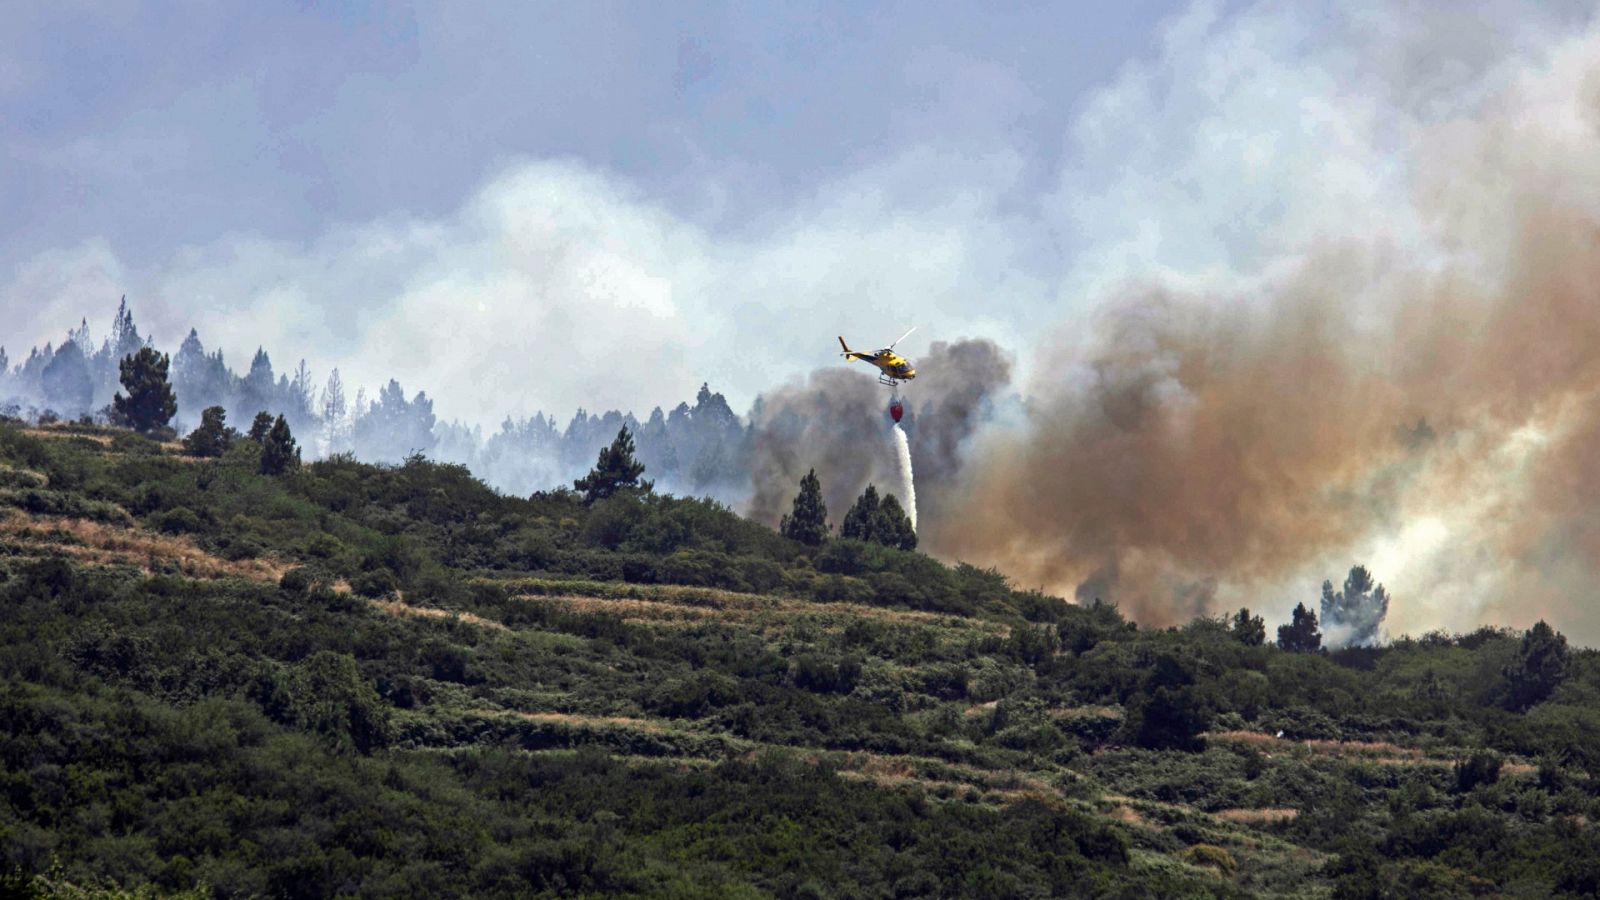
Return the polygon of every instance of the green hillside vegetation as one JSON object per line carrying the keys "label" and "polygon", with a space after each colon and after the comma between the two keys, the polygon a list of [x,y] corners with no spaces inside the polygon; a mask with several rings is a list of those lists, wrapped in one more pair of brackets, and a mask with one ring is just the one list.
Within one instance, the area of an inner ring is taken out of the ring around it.
{"label": "green hillside vegetation", "polygon": [[797,541],[708,501],[658,495],[620,460],[584,490],[503,497],[460,468],[418,458],[380,467],[341,457],[301,464],[280,417],[256,440],[222,433],[185,445],[112,428],[0,426],[0,893],[19,896],[498,896],[623,894],[656,897],[1594,896],[1600,888],[1600,658],[1543,626],[1402,639],[1380,648],[1292,652],[1267,641],[1261,620],[1248,612],[1165,630],[1135,627],[1110,604],[1078,605],[1008,585],[1002,574],[811,528]]}

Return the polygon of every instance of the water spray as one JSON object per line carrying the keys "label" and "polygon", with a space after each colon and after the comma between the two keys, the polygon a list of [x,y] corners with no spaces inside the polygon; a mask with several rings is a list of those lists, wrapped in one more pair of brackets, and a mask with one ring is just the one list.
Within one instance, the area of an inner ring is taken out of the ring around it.
{"label": "water spray", "polygon": [[889,413],[893,421],[892,426],[902,481],[901,495],[906,513],[913,530],[917,529],[917,512],[913,471],[908,438],[899,424],[903,415],[903,405],[897,393],[890,398]]}

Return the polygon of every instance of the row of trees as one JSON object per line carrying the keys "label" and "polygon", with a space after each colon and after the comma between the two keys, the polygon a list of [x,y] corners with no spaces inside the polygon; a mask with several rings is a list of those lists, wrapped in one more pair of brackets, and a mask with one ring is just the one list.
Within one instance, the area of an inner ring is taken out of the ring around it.
{"label": "row of trees", "polygon": [[[893,494],[880,495],[874,485],[869,484],[847,513],[839,529],[840,538],[876,543],[903,550],[914,550],[917,545],[917,536],[908,516]],[[636,458],[635,442],[628,428],[620,428],[610,445],[602,448],[592,469],[573,484],[588,505],[624,492],[649,493],[653,488],[653,482],[641,478],[647,467]],[[782,518],[779,531],[786,537],[811,546],[819,546],[827,541],[831,533],[819,480],[813,468],[802,479],[790,513]]]}
{"label": "row of trees", "polygon": [[[914,550],[917,545],[916,533],[902,506],[894,495],[886,493],[881,498],[875,486],[870,483],[844,516],[839,533],[841,538],[873,542],[904,550]],[[802,479],[790,513],[783,516],[780,523],[780,533],[789,538],[811,546],[819,546],[829,539],[831,532],[819,479],[813,468]]]}
{"label": "row of trees", "polygon": [[[507,418],[496,432],[440,420],[426,391],[409,394],[392,378],[372,396],[360,387],[352,391],[335,368],[319,386],[303,359],[291,373],[277,372],[267,351],[259,347],[242,374],[231,369],[221,350],[209,351],[193,328],[170,358],[168,377],[177,409],[170,423],[180,429],[197,428],[201,411],[220,406],[234,422],[244,422],[263,409],[282,416],[313,457],[349,452],[368,462],[398,463],[417,453],[465,466],[503,492],[524,495],[570,481],[584,472],[596,446],[625,426],[635,437],[637,455],[666,490],[733,500],[747,489],[748,430],[723,396],[703,384],[695,399],[667,411],[658,408],[642,421],[618,410],[594,414],[580,408],[564,427],[542,412],[521,420]],[[59,345],[33,349],[25,361],[14,367],[0,347],[0,411],[24,418],[117,421],[111,402],[118,383],[120,361],[152,344],[139,333],[125,299],[118,310],[109,337],[95,349],[86,321]]]}

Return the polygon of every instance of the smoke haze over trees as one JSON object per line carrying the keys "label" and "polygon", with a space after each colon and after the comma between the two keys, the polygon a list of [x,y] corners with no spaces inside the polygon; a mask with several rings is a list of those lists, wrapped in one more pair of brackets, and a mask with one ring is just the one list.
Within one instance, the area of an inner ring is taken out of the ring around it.
{"label": "smoke haze over trees", "polygon": [[1385,587],[1375,582],[1370,572],[1364,566],[1355,566],[1350,571],[1344,583],[1343,590],[1335,592],[1330,581],[1323,582],[1320,606],[1320,618],[1326,644],[1331,649],[1349,646],[1374,646],[1379,640],[1379,629],[1389,609],[1390,599]]}

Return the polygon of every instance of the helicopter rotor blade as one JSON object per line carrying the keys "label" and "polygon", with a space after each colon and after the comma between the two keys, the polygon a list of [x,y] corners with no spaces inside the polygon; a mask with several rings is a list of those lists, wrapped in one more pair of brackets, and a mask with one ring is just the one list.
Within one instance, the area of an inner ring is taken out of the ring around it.
{"label": "helicopter rotor blade", "polygon": [[904,340],[910,334],[915,330],[917,326],[913,326],[909,330],[894,342],[891,343],[887,349],[892,350],[899,342]]}

